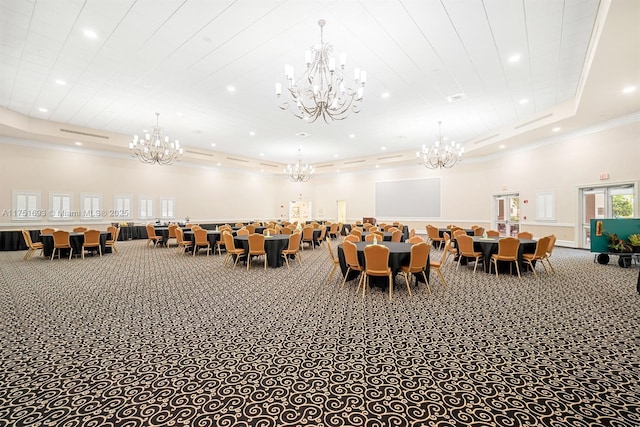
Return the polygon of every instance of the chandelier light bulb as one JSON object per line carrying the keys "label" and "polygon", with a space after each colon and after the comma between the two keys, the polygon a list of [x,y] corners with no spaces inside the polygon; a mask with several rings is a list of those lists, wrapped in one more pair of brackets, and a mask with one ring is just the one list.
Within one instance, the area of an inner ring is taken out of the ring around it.
{"label": "chandelier light bulb", "polygon": [[181,156],[184,151],[178,140],[171,142],[169,136],[162,136],[162,130],[159,126],[159,113],[156,113],[156,124],[151,133],[145,133],[144,138],[140,138],[138,135],[134,135],[132,140],[129,144],[129,148],[132,152],[132,156],[137,158],[144,163],[166,165],[171,164]]}
{"label": "chandelier light bulb", "polygon": [[438,122],[439,128],[439,134],[438,139],[430,147],[425,144],[416,154],[420,164],[430,169],[450,168],[461,161],[464,150],[465,149],[453,141],[449,144],[444,144],[441,129],[441,122]]}

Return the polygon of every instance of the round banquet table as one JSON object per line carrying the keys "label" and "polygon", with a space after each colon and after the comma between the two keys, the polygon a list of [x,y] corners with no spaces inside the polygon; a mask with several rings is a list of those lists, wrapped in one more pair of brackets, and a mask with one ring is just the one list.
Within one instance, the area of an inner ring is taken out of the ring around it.
{"label": "round banquet table", "polygon": [[[483,268],[486,273],[490,273],[491,255],[498,253],[498,242],[501,237],[492,237],[472,236],[474,243],[474,250],[482,252],[484,257]],[[524,264],[522,260],[522,253],[533,253],[535,252],[537,241],[530,239],[520,239],[520,245],[518,251],[518,261],[520,268],[520,272],[524,271],[528,268],[528,264]],[[498,269],[499,273],[508,273],[510,270],[510,262],[498,262]],[[511,270],[511,274],[518,274],[515,268]]]}
{"label": "round banquet table", "polygon": [[[267,262],[270,267],[279,267],[283,265],[282,251],[288,247],[289,239],[290,235],[276,234],[278,235],[265,236],[264,243],[267,256]],[[248,235],[242,236],[234,236],[234,244],[238,247],[243,247],[248,254],[249,246]]]}
{"label": "round banquet table", "polygon": [[[80,232],[70,232],[69,236],[70,244],[73,250],[73,255],[82,255],[82,245],[84,242],[84,233]],[[43,255],[47,257],[52,257],[54,243],[52,234],[41,234],[40,239],[43,244]],[[110,233],[105,231],[101,231],[100,236],[100,242],[102,254],[111,253],[111,247],[106,247],[106,241],[109,236],[110,238]],[[68,257],[69,251],[68,249],[61,249],[60,257]]]}

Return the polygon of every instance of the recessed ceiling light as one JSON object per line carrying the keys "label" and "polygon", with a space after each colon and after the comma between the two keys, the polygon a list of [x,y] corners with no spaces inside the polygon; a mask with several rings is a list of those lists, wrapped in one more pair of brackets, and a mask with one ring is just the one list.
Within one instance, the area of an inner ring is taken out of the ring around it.
{"label": "recessed ceiling light", "polygon": [[228,86],[227,85],[227,90],[230,92],[235,92],[236,90],[235,86],[230,86],[232,85]]}
{"label": "recessed ceiling light", "polygon": [[335,171],[339,173],[340,171],[340,169],[338,169]]}
{"label": "recessed ceiling light", "polygon": [[92,30],[88,29],[85,29],[83,32],[83,33],[85,36],[85,37],[93,39],[97,38],[97,34]]}
{"label": "recessed ceiling light", "polygon": [[520,100],[519,103],[522,104],[526,104],[528,103],[528,99],[526,98],[524,98]]}
{"label": "recessed ceiling light", "polygon": [[254,131],[250,131],[249,134],[251,136],[255,136],[255,132]]}
{"label": "recessed ceiling light", "polygon": [[77,146],[81,146],[83,145],[82,142],[76,141],[75,144]]}
{"label": "recessed ceiling light", "polygon": [[514,54],[508,58],[508,62],[511,63],[515,63],[520,61],[521,57],[521,55],[519,54]]}
{"label": "recessed ceiling light", "polygon": [[379,168],[379,165],[377,164],[376,163],[375,168]]}
{"label": "recessed ceiling light", "polygon": [[56,79],[55,82],[55,83],[59,85],[64,86],[67,84],[66,81],[60,79]]}
{"label": "recessed ceiling light", "polygon": [[384,147],[383,145],[381,148],[382,151],[385,151],[386,149],[385,145]]}
{"label": "recessed ceiling light", "polygon": [[355,138],[355,134],[350,134],[349,137],[350,138],[352,139]]}
{"label": "recessed ceiling light", "polygon": [[181,112],[176,112],[176,115],[180,117],[182,117],[184,114]]}
{"label": "recessed ceiling light", "polygon": [[218,166],[221,166],[221,163],[219,162],[215,164]]}
{"label": "recessed ceiling light", "polygon": [[39,111],[44,113],[48,112],[48,109],[43,107],[41,107],[37,109],[39,110]]}
{"label": "recessed ceiling light", "polygon": [[259,153],[259,156],[262,157],[264,156],[264,153],[260,152],[262,153]]}
{"label": "recessed ceiling light", "polygon": [[502,144],[498,147],[501,149],[507,148],[506,147],[506,145]]}
{"label": "recessed ceiling light", "polygon": [[338,154],[334,154],[333,156],[334,158],[338,158]]}
{"label": "recessed ceiling light", "polygon": [[264,173],[264,169],[260,169],[261,174],[263,171]]}
{"label": "recessed ceiling light", "polygon": [[552,128],[553,133],[554,132],[557,132],[561,130],[561,128],[559,127],[556,127]]}
{"label": "recessed ceiling light", "polygon": [[623,89],[623,93],[625,94],[629,94],[634,92],[638,89],[637,88],[636,86],[628,86]]}
{"label": "recessed ceiling light", "polygon": [[296,134],[296,136],[301,137],[307,137],[311,134],[309,134],[305,132],[300,132]]}
{"label": "recessed ceiling light", "polygon": [[216,147],[216,143],[211,143],[212,148],[213,147]]}
{"label": "recessed ceiling light", "polygon": [[386,99],[390,97],[390,93],[388,92],[383,92],[381,96],[384,99]]}

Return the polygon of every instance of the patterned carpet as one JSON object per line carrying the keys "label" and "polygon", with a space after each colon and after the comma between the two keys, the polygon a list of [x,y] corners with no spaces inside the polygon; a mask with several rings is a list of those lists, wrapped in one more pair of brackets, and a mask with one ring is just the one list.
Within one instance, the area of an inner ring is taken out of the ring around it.
{"label": "patterned carpet", "polygon": [[355,281],[340,288],[341,273],[326,281],[331,265],[326,249],[303,252],[303,265],[264,270],[257,259],[250,269],[222,267],[222,256],[179,256],[171,249],[146,247],[144,241],[119,242],[120,253],[82,259],[48,261],[39,257],[23,262],[23,252],[0,252],[0,426],[539,426],[640,426],[640,297],[636,291],[638,269],[595,264],[589,251],[556,248],[552,259],[558,273],[553,276],[524,274],[522,279],[447,267],[443,270],[449,286],[444,290],[432,273],[430,295],[422,284],[410,298],[399,275],[392,303],[384,289],[373,289],[364,299],[355,293]]}

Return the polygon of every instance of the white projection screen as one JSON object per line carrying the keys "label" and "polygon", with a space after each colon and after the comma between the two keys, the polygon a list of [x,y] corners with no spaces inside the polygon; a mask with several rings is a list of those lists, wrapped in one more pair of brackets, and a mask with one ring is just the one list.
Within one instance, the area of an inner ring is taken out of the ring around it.
{"label": "white projection screen", "polygon": [[424,179],[378,182],[375,183],[375,217],[394,219],[397,218],[423,218],[440,217],[441,213],[441,189],[440,178],[428,178]]}

